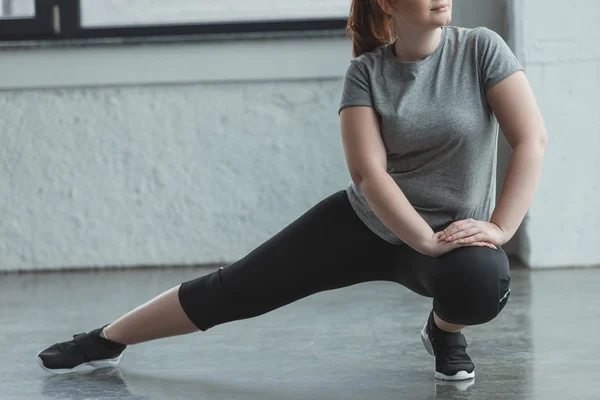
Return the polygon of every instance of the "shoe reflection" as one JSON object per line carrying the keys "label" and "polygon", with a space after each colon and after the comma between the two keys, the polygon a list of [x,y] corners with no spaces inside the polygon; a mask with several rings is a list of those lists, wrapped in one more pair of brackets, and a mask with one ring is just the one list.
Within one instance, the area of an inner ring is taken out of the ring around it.
{"label": "shoe reflection", "polygon": [[435,386],[435,398],[444,399],[449,398],[453,398],[451,394],[457,394],[462,392],[466,392],[475,382],[475,378],[466,380],[458,381],[450,381],[440,380],[436,379]]}
{"label": "shoe reflection", "polygon": [[42,396],[45,398],[65,400],[72,400],[97,399],[108,400],[115,399],[138,400],[148,400],[150,397],[132,394],[124,380],[123,376],[119,367],[110,367],[93,370],[87,373],[77,373],[54,375],[44,380],[42,390]]}

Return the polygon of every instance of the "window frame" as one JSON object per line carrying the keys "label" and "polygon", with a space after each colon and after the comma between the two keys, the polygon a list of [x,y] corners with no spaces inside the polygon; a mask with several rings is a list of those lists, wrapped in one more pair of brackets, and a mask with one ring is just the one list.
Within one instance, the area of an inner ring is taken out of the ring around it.
{"label": "window frame", "polygon": [[4,18],[0,19],[0,40],[4,41],[40,39],[48,37],[53,35],[55,31],[54,26],[54,5],[53,1],[41,0],[35,0],[35,15],[31,17]]}
{"label": "window frame", "polygon": [[33,39],[50,41],[65,39],[77,40],[82,39],[138,38],[153,37],[178,36],[210,36],[256,34],[295,34],[308,31],[319,32],[335,31],[343,34],[348,18],[294,19],[230,22],[169,24],[151,25],[105,27],[93,27],[87,28],[81,25],[81,5],[80,0],[35,0],[36,17],[28,19],[24,18],[0,20],[0,41],[29,40]]}

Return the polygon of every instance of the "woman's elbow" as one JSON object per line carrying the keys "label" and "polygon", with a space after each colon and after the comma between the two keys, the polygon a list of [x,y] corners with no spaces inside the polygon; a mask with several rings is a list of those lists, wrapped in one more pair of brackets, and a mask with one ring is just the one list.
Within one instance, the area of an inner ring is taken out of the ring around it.
{"label": "woman's elbow", "polygon": [[364,184],[365,181],[370,180],[376,179],[387,173],[388,171],[374,168],[367,171],[363,171],[359,173],[358,172],[351,174],[353,182],[359,187]]}

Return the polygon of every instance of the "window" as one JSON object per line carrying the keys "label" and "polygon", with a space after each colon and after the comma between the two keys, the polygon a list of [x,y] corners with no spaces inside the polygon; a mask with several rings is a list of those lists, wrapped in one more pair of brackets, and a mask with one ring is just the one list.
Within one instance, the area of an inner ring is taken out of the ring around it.
{"label": "window", "polygon": [[0,18],[3,19],[27,18],[31,18],[35,17],[35,0],[21,0],[17,1],[13,0],[2,0],[2,8],[0,11]]}
{"label": "window", "polygon": [[166,24],[212,23],[217,22],[229,23],[234,22],[292,20],[342,18],[349,12],[350,0],[255,0],[251,1],[237,0],[173,0],[169,1],[159,0],[81,0],[81,23],[83,27],[151,25]]}
{"label": "window", "polygon": [[351,0],[255,0],[251,1],[237,0],[98,0],[1,0],[3,6],[0,21],[0,40],[37,39],[63,39],[160,36],[171,35],[207,35],[305,31],[344,31]]}

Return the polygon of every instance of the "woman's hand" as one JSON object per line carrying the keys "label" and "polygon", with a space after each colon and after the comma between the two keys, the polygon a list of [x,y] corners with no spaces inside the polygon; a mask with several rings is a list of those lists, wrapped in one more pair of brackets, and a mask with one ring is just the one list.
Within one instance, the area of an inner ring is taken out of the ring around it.
{"label": "woman's hand", "polygon": [[457,242],[441,240],[440,237],[444,231],[440,231],[433,234],[429,243],[427,254],[432,257],[438,257],[455,249],[460,247],[473,246],[482,246],[489,247],[493,249],[498,249],[494,244],[484,241],[475,241],[468,243],[457,243]]}
{"label": "woman's hand", "polygon": [[485,242],[490,243],[496,246],[501,246],[506,242],[505,238],[505,234],[500,227],[493,223],[486,221],[469,218],[464,220],[455,221],[443,230],[439,232],[439,239],[445,242],[458,244],[462,245],[480,242]]}

